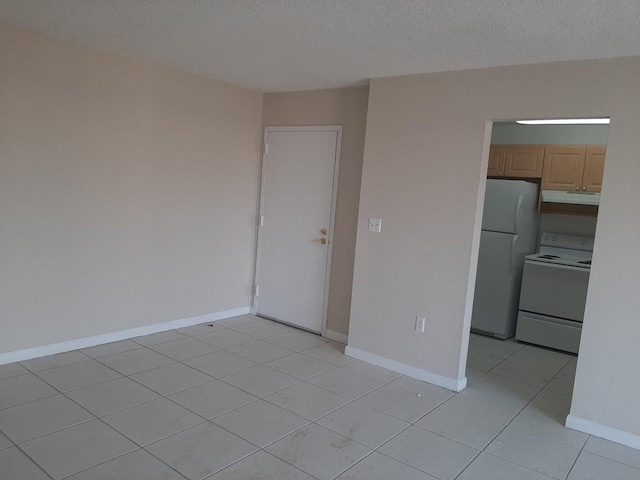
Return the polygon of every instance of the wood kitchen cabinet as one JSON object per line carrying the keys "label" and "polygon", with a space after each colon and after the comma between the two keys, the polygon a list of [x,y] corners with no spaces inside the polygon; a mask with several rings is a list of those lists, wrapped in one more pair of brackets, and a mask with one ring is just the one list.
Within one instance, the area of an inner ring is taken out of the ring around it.
{"label": "wood kitchen cabinet", "polygon": [[544,154],[545,149],[544,145],[492,145],[490,149],[489,158],[489,165],[487,175],[491,177],[530,178],[542,178]]}
{"label": "wood kitchen cabinet", "polygon": [[571,146],[545,146],[544,164],[541,189],[546,190],[600,192],[602,184],[606,146],[587,146],[573,145]]}

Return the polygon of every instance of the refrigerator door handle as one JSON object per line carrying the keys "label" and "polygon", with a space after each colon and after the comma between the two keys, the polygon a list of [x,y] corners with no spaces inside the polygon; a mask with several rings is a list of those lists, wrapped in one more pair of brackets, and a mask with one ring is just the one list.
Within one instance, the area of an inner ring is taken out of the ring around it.
{"label": "refrigerator door handle", "polygon": [[520,229],[520,225],[521,211],[523,200],[523,195],[520,195],[518,198],[517,204],[515,212],[515,232],[518,233]]}
{"label": "refrigerator door handle", "polygon": [[512,240],[511,249],[511,255],[510,270],[513,274],[516,268],[516,258],[518,235],[514,235]]}

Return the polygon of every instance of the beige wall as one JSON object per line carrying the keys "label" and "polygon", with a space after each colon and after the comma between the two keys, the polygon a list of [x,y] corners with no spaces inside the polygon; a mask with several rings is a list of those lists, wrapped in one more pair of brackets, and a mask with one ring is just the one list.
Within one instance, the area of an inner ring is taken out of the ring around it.
{"label": "beige wall", "polygon": [[[640,205],[640,157],[640,57],[622,59],[546,64],[379,79],[371,81],[356,253],[349,343],[351,347],[433,373],[456,381],[464,376],[479,237],[486,168],[487,121],[522,118],[611,116],[604,186],[596,235],[596,243],[571,415],[640,435],[640,380],[636,372],[640,361],[640,318],[640,257],[637,252],[640,235],[640,216],[634,213],[634,206]],[[381,234],[366,232],[368,216],[383,218]],[[415,315],[427,316],[426,334],[416,334],[413,330]]]}
{"label": "beige wall", "polygon": [[348,88],[284,93],[272,93],[264,95],[263,111],[263,126],[343,125],[343,132],[337,198],[336,215],[327,319],[327,328],[338,333],[348,334],[356,232],[368,99],[368,87]]}
{"label": "beige wall", "polygon": [[6,26],[0,27],[0,353],[250,305],[261,132],[261,94],[176,70]]}

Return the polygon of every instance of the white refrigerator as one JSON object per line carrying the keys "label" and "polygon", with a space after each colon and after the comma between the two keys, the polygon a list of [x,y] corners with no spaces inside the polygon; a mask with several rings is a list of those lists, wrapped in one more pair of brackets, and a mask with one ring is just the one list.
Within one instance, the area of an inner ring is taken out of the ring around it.
{"label": "white refrigerator", "polygon": [[471,326],[472,330],[502,338],[509,338],[515,334],[524,257],[529,254],[536,252],[539,218],[537,211],[538,191],[538,184],[517,180],[487,179],[475,290]]}

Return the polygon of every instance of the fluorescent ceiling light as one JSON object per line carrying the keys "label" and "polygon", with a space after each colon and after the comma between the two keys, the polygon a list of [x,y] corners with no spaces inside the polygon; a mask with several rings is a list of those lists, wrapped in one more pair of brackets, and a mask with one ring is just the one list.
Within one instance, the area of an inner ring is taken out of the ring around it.
{"label": "fluorescent ceiling light", "polygon": [[610,118],[584,118],[582,119],[556,119],[534,120],[516,120],[516,123],[520,124],[529,125],[574,125],[597,124],[610,124]]}

